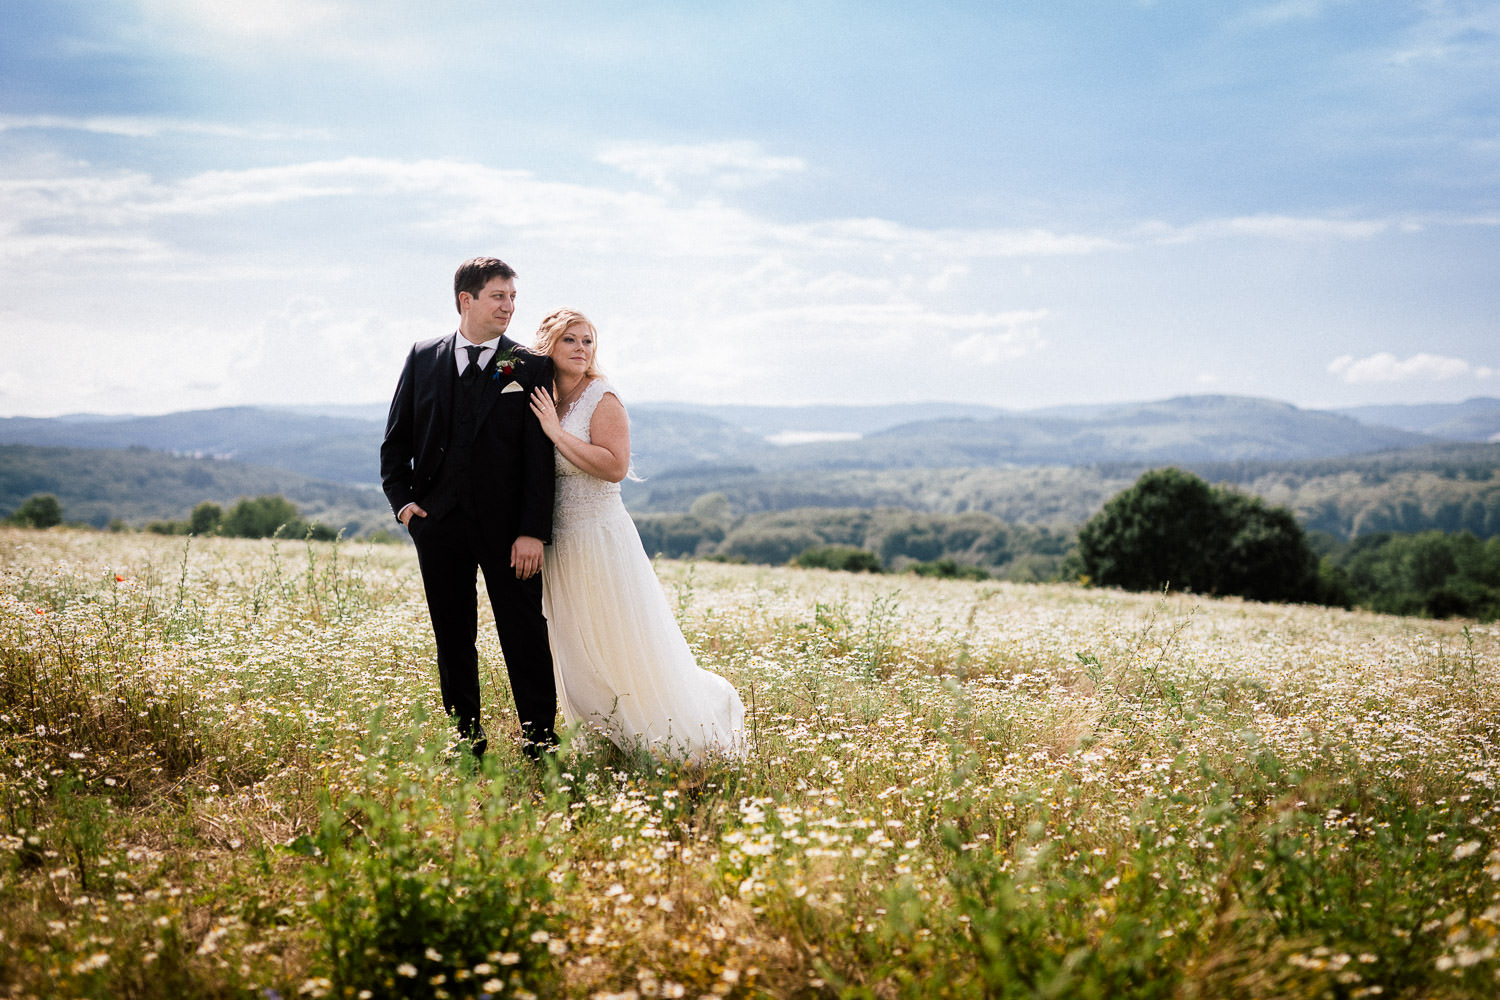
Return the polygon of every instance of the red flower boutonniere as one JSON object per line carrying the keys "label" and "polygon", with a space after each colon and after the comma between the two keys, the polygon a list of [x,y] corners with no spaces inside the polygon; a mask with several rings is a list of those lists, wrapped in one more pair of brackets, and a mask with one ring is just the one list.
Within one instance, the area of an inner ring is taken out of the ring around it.
{"label": "red flower boutonniere", "polygon": [[495,358],[495,369],[493,378],[497,380],[504,376],[509,376],[514,373],[518,364],[517,351],[509,350]]}

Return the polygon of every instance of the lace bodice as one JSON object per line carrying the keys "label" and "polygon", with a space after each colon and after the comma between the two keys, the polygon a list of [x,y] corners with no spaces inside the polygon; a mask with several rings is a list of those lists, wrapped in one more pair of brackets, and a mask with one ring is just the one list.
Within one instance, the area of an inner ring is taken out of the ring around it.
{"label": "lace bodice", "polygon": [[[555,449],[556,488],[554,514],[554,530],[561,529],[591,520],[622,506],[619,484],[599,479],[581,470]],[[605,393],[619,394],[603,379],[595,379],[586,387],[581,395],[562,416],[560,422],[563,430],[587,442],[591,442],[590,425],[594,411]]]}

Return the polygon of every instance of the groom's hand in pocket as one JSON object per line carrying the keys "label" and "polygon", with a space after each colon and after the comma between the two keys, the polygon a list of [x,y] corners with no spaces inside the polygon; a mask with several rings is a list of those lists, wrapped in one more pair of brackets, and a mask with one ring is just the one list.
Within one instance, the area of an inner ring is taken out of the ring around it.
{"label": "groom's hand in pocket", "polygon": [[528,579],[541,571],[543,558],[543,544],[540,539],[530,536],[519,536],[512,545],[510,563],[514,570],[518,579]]}
{"label": "groom's hand in pocket", "polygon": [[419,517],[426,518],[427,512],[417,504],[413,502],[404,507],[399,515],[402,524],[410,529],[411,521],[415,518]]}

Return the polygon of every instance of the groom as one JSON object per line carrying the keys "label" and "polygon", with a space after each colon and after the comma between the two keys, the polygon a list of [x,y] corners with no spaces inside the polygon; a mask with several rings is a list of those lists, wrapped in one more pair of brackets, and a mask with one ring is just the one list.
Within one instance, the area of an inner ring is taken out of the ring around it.
{"label": "groom", "polygon": [[543,546],[551,537],[554,489],[554,450],[528,405],[532,388],[552,385],[552,361],[521,350],[504,334],[515,310],[515,271],[500,259],[479,256],[462,264],[455,274],[454,292],[460,319],[457,333],[415,344],[407,357],[393,397],[381,450],[382,484],[392,509],[414,540],[435,638],[442,704],[477,757],[488,745],[482,724],[477,656],[476,571],[482,569],[519,718],[524,751],[535,760],[556,744],[554,725],[557,701],[546,623],[541,607]]}

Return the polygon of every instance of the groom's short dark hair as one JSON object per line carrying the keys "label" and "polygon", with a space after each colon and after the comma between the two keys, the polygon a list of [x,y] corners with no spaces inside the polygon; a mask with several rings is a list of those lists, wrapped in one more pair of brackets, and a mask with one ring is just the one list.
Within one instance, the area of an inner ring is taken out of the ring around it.
{"label": "groom's short dark hair", "polygon": [[494,257],[476,257],[462,263],[455,274],[454,283],[455,304],[461,313],[459,302],[460,293],[467,292],[475,298],[489,281],[495,278],[511,280],[517,276],[516,271],[502,260]]}

